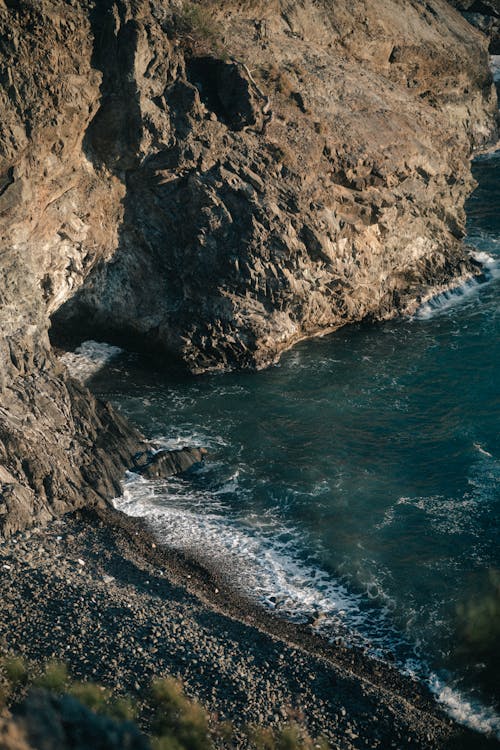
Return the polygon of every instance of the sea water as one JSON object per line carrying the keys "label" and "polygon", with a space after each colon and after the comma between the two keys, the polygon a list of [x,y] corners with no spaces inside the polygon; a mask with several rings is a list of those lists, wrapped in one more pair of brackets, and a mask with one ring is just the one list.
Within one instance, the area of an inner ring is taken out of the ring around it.
{"label": "sea water", "polygon": [[455,718],[485,732],[500,734],[499,703],[500,569],[499,524],[500,496],[498,291],[500,287],[500,154],[476,159],[474,171],[480,185],[468,203],[468,241],[484,268],[483,276],[426,303],[414,317],[376,325],[351,325],[327,337],[303,343],[284,355],[278,365],[258,374],[227,374],[193,378],[158,370],[145,358],[89,343],[66,359],[99,396],[109,400],[162,446],[200,445],[210,450],[205,464],[185,477],[153,482],[129,474],[117,506],[132,515],[145,515],[160,540],[223,570],[229,585],[282,617],[311,624],[323,637],[357,646],[426,682]]}

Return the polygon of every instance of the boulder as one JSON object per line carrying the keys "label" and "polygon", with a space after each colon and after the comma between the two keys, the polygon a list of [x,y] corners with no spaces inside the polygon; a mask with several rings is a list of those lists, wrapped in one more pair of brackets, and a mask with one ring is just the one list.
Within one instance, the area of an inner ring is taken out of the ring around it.
{"label": "boulder", "polygon": [[134,457],[134,464],[132,470],[140,475],[149,479],[165,478],[185,472],[193,466],[200,463],[204,460],[206,453],[205,448],[184,447],[183,448],[174,450],[162,450],[155,452],[149,451],[139,454]]}

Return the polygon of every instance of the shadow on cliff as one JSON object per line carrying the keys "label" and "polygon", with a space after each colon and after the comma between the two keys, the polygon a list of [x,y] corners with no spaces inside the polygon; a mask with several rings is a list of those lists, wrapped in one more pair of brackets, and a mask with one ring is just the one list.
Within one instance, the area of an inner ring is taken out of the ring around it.
{"label": "shadow on cliff", "polygon": [[[209,280],[212,289],[217,289],[220,269],[224,269],[224,281],[237,288],[242,282],[227,259],[228,247],[235,247],[252,227],[241,202],[230,209],[238,217],[238,234],[228,242],[228,228],[215,229],[207,216],[210,186],[221,179],[219,165],[203,170],[196,154],[199,144],[191,139],[193,122],[207,117],[207,109],[229,132],[255,125],[257,108],[248,81],[236,63],[229,63],[212,57],[186,58],[185,63],[172,59],[166,42],[164,95],[151,100],[164,120],[159,146],[149,147],[149,154],[142,153],[144,135],[152,125],[148,120],[144,123],[136,66],[142,52],[144,29],[141,23],[127,16],[123,0],[102,0],[89,15],[94,41],[92,66],[102,73],[100,106],[85,134],[83,145],[85,155],[105,181],[110,172],[125,187],[117,245],[110,259],[99,261],[79,288],[52,316],[51,338],[54,344],[70,348],[90,338],[106,341],[130,350],[153,354],[162,364],[179,365],[183,332],[203,327],[203,308]],[[237,199],[231,194],[226,201],[230,207]],[[223,309],[227,302],[221,300],[217,309]]]}
{"label": "shadow on cliff", "polygon": [[[96,339],[119,345],[129,350],[146,351],[150,349],[139,330],[134,330],[134,326],[115,322],[118,316],[103,314],[99,301],[105,296],[114,298],[108,287],[108,264],[115,266],[120,263],[133,236],[136,219],[134,191],[129,188],[133,173],[140,167],[139,151],[142,135],[142,118],[138,91],[134,71],[135,56],[140,29],[136,20],[128,18],[123,0],[98,0],[89,16],[94,41],[91,65],[102,73],[100,107],[88,127],[83,140],[83,150],[86,157],[103,179],[110,173],[124,185],[125,193],[122,203],[122,219],[117,233],[118,241],[111,261],[100,260],[74,294],[52,315],[50,336],[53,345],[71,348],[87,339]],[[137,284],[144,282],[139,272]]]}
{"label": "shadow on cliff", "polygon": [[102,73],[101,94],[101,105],[86,132],[83,144],[85,154],[98,170],[104,166],[121,179],[125,179],[126,172],[137,165],[137,154],[141,136],[141,114],[137,90],[133,73],[134,63],[134,52],[137,44],[138,26],[134,20],[126,20],[125,9],[121,0],[101,0],[90,14],[90,21],[94,39],[94,46],[91,65]]}

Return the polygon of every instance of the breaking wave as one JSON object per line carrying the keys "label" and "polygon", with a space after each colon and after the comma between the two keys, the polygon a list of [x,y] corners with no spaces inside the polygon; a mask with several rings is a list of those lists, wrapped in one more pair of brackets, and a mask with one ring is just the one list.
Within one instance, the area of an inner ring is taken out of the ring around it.
{"label": "breaking wave", "polygon": [[121,348],[102,342],[98,342],[91,340],[87,340],[80,345],[72,352],[66,352],[59,358],[65,365],[73,377],[83,383],[88,382],[103,366],[107,364],[115,357],[123,352]]}
{"label": "breaking wave", "polygon": [[459,285],[446,290],[434,296],[423,304],[417,311],[414,317],[418,319],[429,319],[447,312],[452,308],[459,304],[463,303],[466,299],[474,295],[486,284],[500,277],[500,259],[495,257],[484,251],[479,250],[471,253],[474,258],[482,267],[482,271],[481,275],[469,278]]}

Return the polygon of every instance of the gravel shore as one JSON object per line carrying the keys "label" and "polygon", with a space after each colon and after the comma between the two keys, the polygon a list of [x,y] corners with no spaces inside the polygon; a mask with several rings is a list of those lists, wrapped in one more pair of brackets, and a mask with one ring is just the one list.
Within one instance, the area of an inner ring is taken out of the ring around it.
{"label": "gravel shore", "polygon": [[108,509],[69,515],[44,527],[19,534],[0,544],[0,650],[38,662],[51,658],[64,659],[75,677],[99,681],[117,691],[131,693],[141,701],[153,677],[169,674],[182,678],[188,694],[197,697],[212,712],[239,725],[250,723],[277,725],[285,722],[290,710],[299,711],[313,734],[324,734],[334,748],[471,748],[494,747],[498,744],[460,728],[444,715],[422,686],[358,652],[328,645],[307,627],[282,622],[224,590],[222,581],[196,564],[158,546],[141,521]]}

